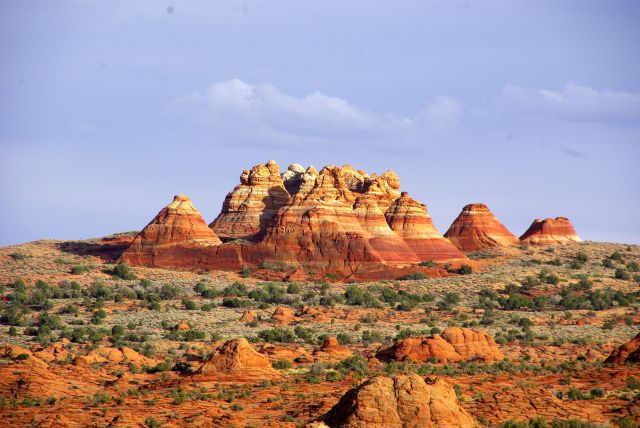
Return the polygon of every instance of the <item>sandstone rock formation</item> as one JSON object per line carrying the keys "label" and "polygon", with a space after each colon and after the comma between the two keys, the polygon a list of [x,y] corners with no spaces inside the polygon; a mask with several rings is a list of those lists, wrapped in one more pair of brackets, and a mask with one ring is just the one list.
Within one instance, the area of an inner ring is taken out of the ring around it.
{"label": "sandstone rock formation", "polygon": [[605,363],[618,364],[623,364],[629,362],[637,363],[640,362],[640,332],[635,337],[628,342],[618,347],[609,355],[605,361]]}
{"label": "sandstone rock formation", "polygon": [[400,180],[392,170],[380,175],[368,174],[349,165],[341,166],[328,165],[318,172],[312,166],[306,169],[294,163],[283,173],[274,161],[255,166],[241,175],[239,185],[227,195],[221,212],[206,231],[201,217],[188,198],[180,195],[154,219],[133,241],[120,259],[134,265],[185,269],[239,269],[244,266],[259,267],[275,262],[291,275],[312,269],[323,274],[329,272],[338,273],[343,278],[367,275],[377,272],[393,276],[393,269],[409,267],[425,260],[444,261],[466,258],[461,252],[437,231],[424,205],[400,192]]}
{"label": "sandstone rock formation", "polygon": [[203,363],[198,372],[201,375],[225,375],[238,378],[260,379],[278,377],[277,371],[272,367],[268,357],[257,352],[244,337],[231,340],[225,342],[216,347],[210,357]]}
{"label": "sandstone rock formation", "polygon": [[176,325],[175,330],[180,331],[189,331],[191,328],[186,320],[182,320]]}
{"label": "sandstone rock formation", "polygon": [[392,378],[382,376],[372,378],[346,393],[334,407],[323,417],[323,421],[331,428],[355,428],[366,427],[370,428],[447,427],[475,427],[475,421],[460,405],[453,389],[445,380],[431,379],[427,382],[417,374],[409,373],[396,375]]}
{"label": "sandstone rock formation", "polygon": [[249,171],[245,170],[240,177],[240,184],[226,196],[221,212],[218,216],[210,225],[220,238],[227,239],[235,239],[258,240],[265,231],[267,226],[274,216],[278,209],[285,205],[289,198],[289,194],[280,175],[280,169],[277,163],[272,160],[264,164],[258,164]]}
{"label": "sandstone rock formation", "polygon": [[522,243],[542,246],[560,244],[567,244],[573,242],[582,242],[572,225],[568,219],[564,217],[556,217],[555,219],[547,218],[543,220],[535,219],[531,225],[523,235],[519,238]]}
{"label": "sandstone rock formation", "polygon": [[400,236],[414,252],[421,261],[443,261],[455,259],[464,259],[465,257],[451,242],[440,234],[433,223],[425,205],[410,197],[407,192],[402,192],[400,197],[392,203],[386,212],[385,216],[390,228]]}
{"label": "sandstone rock formation", "polygon": [[156,267],[171,267],[180,268],[187,267],[196,268],[202,264],[202,260],[208,249],[220,245],[221,241],[213,231],[209,228],[199,212],[192,203],[189,197],[184,195],[176,195],[171,203],[159,212],[157,216],[137,235],[128,248],[121,256],[120,260],[129,264]]}
{"label": "sandstone rock formation", "polygon": [[340,345],[336,337],[332,336],[328,336],[324,341],[322,345],[313,352],[313,355],[320,358],[324,357],[329,358],[335,358],[342,359],[351,356],[352,352],[347,348]]}
{"label": "sandstone rock formation", "polygon": [[465,206],[461,212],[444,235],[459,249],[466,252],[472,251],[476,251],[495,246],[500,246],[517,245],[519,242],[518,238],[508,231],[506,227],[501,223],[497,219],[485,204],[477,203],[473,203]]}
{"label": "sandstone rock formation", "polygon": [[411,337],[397,341],[390,347],[379,351],[375,356],[379,359],[385,361],[392,360],[401,361],[412,360],[416,362],[426,362],[432,359],[439,362],[471,361],[476,360],[487,362],[502,360],[504,356],[493,338],[484,331],[457,327],[448,327],[441,334],[437,334],[427,337]]}
{"label": "sandstone rock formation", "polygon": [[271,318],[275,321],[280,324],[290,324],[295,321],[295,311],[291,308],[284,306],[278,306],[274,311]]}
{"label": "sandstone rock formation", "polygon": [[246,324],[250,324],[254,322],[256,320],[256,316],[255,311],[248,309],[243,312],[243,313],[240,319],[240,321]]}

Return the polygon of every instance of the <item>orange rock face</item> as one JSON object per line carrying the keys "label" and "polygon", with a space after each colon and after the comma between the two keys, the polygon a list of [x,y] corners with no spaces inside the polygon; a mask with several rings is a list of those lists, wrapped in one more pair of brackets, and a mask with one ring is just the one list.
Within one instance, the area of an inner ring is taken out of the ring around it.
{"label": "orange rock face", "polygon": [[240,377],[244,378],[265,379],[273,378],[278,376],[277,371],[272,367],[268,357],[257,352],[244,337],[227,341],[215,348],[210,358],[202,364],[198,372],[201,375],[218,375]]}
{"label": "orange rock face", "polygon": [[203,263],[203,259],[208,250],[221,244],[220,238],[209,228],[199,212],[192,203],[189,197],[182,195],[176,195],[171,204],[162,209],[158,214],[136,237],[125,252],[121,256],[120,260],[129,264],[156,267],[170,267],[181,268],[186,267],[199,268]]}
{"label": "orange rock face", "polygon": [[439,427],[473,427],[477,424],[470,415],[460,405],[453,389],[445,380],[436,379],[427,381],[413,373],[397,375],[392,378],[382,376],[373,378],[346,393],[334,407],[324,416],[323,421],[332,428],[368,427],[372,428]]}
{"label": "orange rock face", "polygon": [[458,248],[462,251],[476,251],[495,246],[500,246],[517,245],[520,241],[501,223],[497,219],[485,204],[476,203],[466,205],[447,231],[444,235]]}
{"label": "orange rock face", "polygon": [[632,362],[636,363],[640,362],[640,333],[628,342],[615,349],[609,356],[605,361],[605,363],[618,364],[623,364],[628,362]]}
{"label": "orange rock face", "polygon": [[549,218],[542,220],[536,219],[527,230],[520,238],[521,242],[526,244],[544,246],[548,245],[565,244],[573,242],[582,242],[572,225],[568,219],[564,217],[556,217],[555,219]]}
{"label": "orange rock face", "polygon": [[265,231],[267,226],[273,218],[278,209],[285,205],[289,198],[289,194],[280,175],[280,169],[275,161],[270,161],[265,164],[256,165],[248,171],[244,170],[240,178],[241,183],[231,192],[226,196],[221,212],[218,216],[210,225],[211,229],[215,231],[220,238],[227,239],[235,239],[258,240]]}
{"label": "orange rock face", "polygon": [[412,360],[416,362],[426,362],[431,359],[441,362],[449,362],[478,360],[488,362],[502,360],[504,356],[498,347],[494,339],[484,331],[457,327],[448,327],[440,335],[436,334],[429,337],[412,337],[396,341],[392,346],[377,353],[376,357],[382,361],[392,360],[401,361]]}
{"label": "orange rock face", "polygon": [[464,259],[465,257],[451,242],[440,234],[434,225],[425,205],[411,198],[406,192],[402,192],[401,196],[392,203],[385,214],[389,227],[406,242],[409,247],[421,261],[441,261],[457,259]]}

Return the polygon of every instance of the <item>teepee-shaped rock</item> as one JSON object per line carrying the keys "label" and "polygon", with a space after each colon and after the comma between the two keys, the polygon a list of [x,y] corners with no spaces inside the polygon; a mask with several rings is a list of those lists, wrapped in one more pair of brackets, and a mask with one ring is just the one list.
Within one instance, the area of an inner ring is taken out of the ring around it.
{"label": "teepee-shaped rock", "polygon": [[176,195],[171,203],[160,211],[156,217],[134,238],[129,247],[121,256],[120,261],[143,266],[181,268],[185,267],[192,268],[197,267],[206,249],[221,244],[220,239],[207,225],[199,211],[195,207],[187,195]]}
{"label": "teepee-shaped rock", "polygon": [[407,192],[402,192],[400,197],[393,202],[385,214],[387,222],[392,230],[396,232],[409,246],[421,261],[433,260],[438,261],[466,258],[451,242],[440,234],[433,223],[425,205],[410,197]]}
{"label": "teepee-shaped rock", "polygon": [[561,244],[567,244],[573,242],[581,242],[581,240],[567,217],[556,217],[555,219],[551,218],[547,218],[543,220],[535,219],[531,225],[523,235],[519,238],[522,243],[541,246]]}
{"label": "teepee-shaped rock", "polygon": [[485,204],[477,203],[465,205],[462,211],[452,224],[444,236],[450,240],[454,245],[462,251],[476,251],[495,246],[500,246],[517,245],[519,242],[518,238],[509,231],[494,215]]}

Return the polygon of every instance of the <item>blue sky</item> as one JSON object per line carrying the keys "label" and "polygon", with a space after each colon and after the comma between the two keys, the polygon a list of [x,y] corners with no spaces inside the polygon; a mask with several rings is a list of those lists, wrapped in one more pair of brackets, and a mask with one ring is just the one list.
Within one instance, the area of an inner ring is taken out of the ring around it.
{"label": "blue sky", "polygon": [[3,205],[0,217],[0,246],[43,238],[76,239],[141,228],[177,193],[187,193],[209,222],[218,214],[225,194],[237,184],[242,170],[274,158],[283,168],[293,162],[320,167],[328,163],[353,165],[371,172],[397,171],[404,190],[425,203],[442,233],[466,203],[485,202],[512,232],[519,236],[534,218],[568,216],[583,239],[639,244],[640,166],[640,3],[633,1],[356,1],[68,1],[3,0],[0,7],[0,175]]}

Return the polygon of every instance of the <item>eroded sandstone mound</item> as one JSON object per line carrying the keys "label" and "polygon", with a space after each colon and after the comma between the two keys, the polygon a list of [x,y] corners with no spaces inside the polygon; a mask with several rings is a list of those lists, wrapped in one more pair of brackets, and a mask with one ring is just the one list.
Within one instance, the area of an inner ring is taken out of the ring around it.
{"label": "eroded sandstone mound", "polygon": [[453,389],[446,381],[439,379],[431,379],[427,381],[414,373],[398,374],[392,378],[381,376],[370,379],[359,386],[347,392],[333,408],[324,416],[323,420],[330,428],[354,428],[366,427],[370,428],[447,427],[475,427],[475,421],[460,405]]}
{"label": "eroded sandstone mound", "polygon": [[128,248],[122,255],[120,260],[135,265],[158,267],[173,267],[177,268],[190,267],[196,268],[210,248],[220,245],[221,241],[215,233],[209,228],[199,212],[186,195],[176,195],[171,203],[161,210],[155,218],[137,235]]}
{"label": "eroded sandstone mound", "polygon": [[202,365],[198,371],[200,375],[215,375],[230,376],[240,378],[249,378],[260,379],[277,377],[278,373],[272,366],[267,356],[259,353],[253,348],[245,338],[239,338],[230,340],[216,346],[211,355]]}
{"label": "eroded sandstone mound", "polygon": [[609,355],[605,361],[605,363],[618,364],[623,364],[628,362],[639,363],[640,361],[640,333],[628,342],[618,347]]}
{"label": "eroded sandstone mound", "polygon": [[485,204],[477,203],[473,203],[465,206],[461,212],[444,235],[461,251],[476,251],[495,246],[500,246],[517,245],[519,242],[518,238],[509,231],[494,215]]}
{"label": "eroded sandstone mound", "polygon": [[573,242],[581,242],[581,240],[567,217],[556,217],[555,219],[551,218],[547,218],[543,220],[535,219],[531,225],[523,235],[519,238],[521,242],[526,244],[544,246],[548,245],[565,244]]}
{"label": "eroded sandstone mound", "polygon": [[411,360],[422,363],[431,360],[443,362],[472,361],[476,360],[487,362],[502,360],[504,356],[493,338],[486,332],[479,330],[457,327],[448,327],[440,334],[435,334],[428,337],[414,337],[398,340],[391,346],[378,352],[375,357],[384,361],[392,360],[401,361]]}

